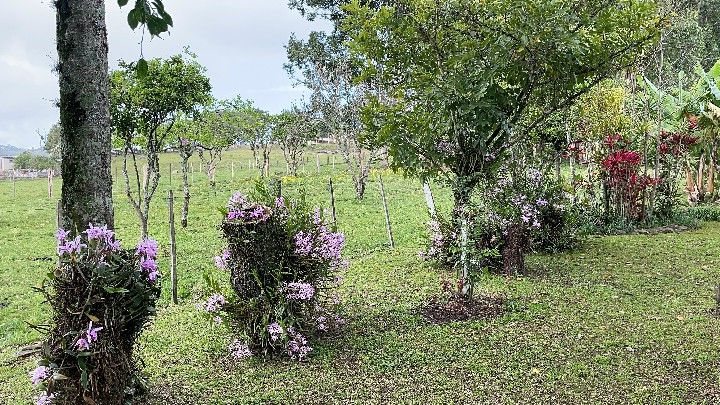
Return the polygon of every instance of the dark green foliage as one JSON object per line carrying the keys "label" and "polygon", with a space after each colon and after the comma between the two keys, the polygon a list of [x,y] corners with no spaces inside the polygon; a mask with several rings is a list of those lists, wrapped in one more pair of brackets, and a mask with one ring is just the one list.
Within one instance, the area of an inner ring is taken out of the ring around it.
{"label": "dark green foliage", "polygon": [[[169,27],[173,27],[173,21],[171,16],[166,12],[162,0],[136,0],[133,8],[128,12],[127,19],[128,25],[134,30],[140,25],[145,25],[152,36],[158,36],[163,33],[168,31]],[[117,0],[120,7],[126,6],[129,0]],[[138,72],[140,72],[140,63],[138,66]]]}

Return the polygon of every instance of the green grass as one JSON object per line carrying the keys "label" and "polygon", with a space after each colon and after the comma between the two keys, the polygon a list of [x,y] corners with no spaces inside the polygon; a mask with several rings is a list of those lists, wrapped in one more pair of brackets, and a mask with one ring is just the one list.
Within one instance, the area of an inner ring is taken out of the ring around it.
{"label": "green grass", "polygon": [[[247,170],[247,151],[236,151],[223,162],[244,162],[245,169],[236,169],[235,182],[225,166],[218,174],[219,186],[214,193],[196,171],[189,229],[178,229],[181,305],[170,306],[166,282],[160,313],[142,337],[138,351],[154,392],[152,404],[320,403],[717,403],[720,399],[720,320],[707,314],[713,303],[713,288],[720,278],[720,223],[706,223],[698,230],[681,234],[620,236],[589,239],[576,253],[530,257],[528,276],[509,279],[490,275],[481,281],[481,290],[504,294],[508,298],[506,312],[494,319],[444,325],[429,325],[413,311],[439,290],[441,279],[451,276],[428,266],[416,255],[424,243],[427,216],[420,183],[388,173],[384,175],[397,247],[389,250],[375,172],[365,200],[355,202],[350,178],[327,167],[317,176],[313,155],[306,170],[308,176],[284,179],[284,190],[292,195],[304,186],[312,203],[328,206],[327,181],[331,173],[336,184],[339,227],[348,237],[347,255],[352,261],[341,290],[346,328],[337,336],[318,341],[310,361],[304,364],[258,358],[237,364],[227,359],[228,334],[223,329],[210,327],[193,306],[203,295],[202,272],[213,269],[212,258],[221,248],[216,207],[223,205],[233,189],[250,190],[254,174]],[[17,348],[42,338],[25,324],[47,322],[50,310],[30,287],[38,284],[52,263],[55,201],[48,198],[45,181],[19,181],[14,199],[11,182],[0,182],[0,276],[0,404],[28,404],[34,394],[26,374],[34,367],[34,360],[15,361]],[[137,222],[118,183],[115,188],[117,228],[124,243],[133,244],[138,236]],[[163,246],[167,246],[166,175],[156,198],[150,230]],[[436,197],[442,209],[449,209],[449,192],[437,186]],[[179,189],[179,176],[174,176],[172,188]],[[161,264],[167,269],[166,249]],[[164,168],[172,158],[163,156]]]}

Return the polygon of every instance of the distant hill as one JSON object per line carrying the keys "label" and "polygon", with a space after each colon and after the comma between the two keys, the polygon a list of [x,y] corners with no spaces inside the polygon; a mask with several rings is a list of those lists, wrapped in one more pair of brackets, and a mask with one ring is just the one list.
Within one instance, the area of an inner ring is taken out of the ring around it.
{"label": "distant hill", "polygon": [[25,149],[17,147],[10,145],[0,145],[0,156],[6,156],[13,157],[17,156],[26,151],[30,152],[31,154],[36,155],[47,156],[47,152],[41,148],[29,149]]}

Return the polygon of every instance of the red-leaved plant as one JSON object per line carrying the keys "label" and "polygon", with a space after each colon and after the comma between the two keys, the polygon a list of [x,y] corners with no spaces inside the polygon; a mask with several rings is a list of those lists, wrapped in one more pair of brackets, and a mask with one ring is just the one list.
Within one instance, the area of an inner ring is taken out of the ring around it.
{"label": "red-leaved plant", "polygon": [[659,182],[656,178],[640,173],[640,167],[643,160],[641,154],[629,148],[631,147],[620,134],[607,136],[603,142],[605,151],[601,164],[601,174],[603,179],[605,207],[606,214],[612,214],[629,222],[643,219],[646,215],[645,200],[646,191]]}

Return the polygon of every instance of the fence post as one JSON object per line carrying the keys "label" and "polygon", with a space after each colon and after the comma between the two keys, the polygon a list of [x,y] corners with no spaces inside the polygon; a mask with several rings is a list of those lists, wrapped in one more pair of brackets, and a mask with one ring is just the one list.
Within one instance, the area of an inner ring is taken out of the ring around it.
{"label": "fence post", "polygon": [[174,201],[173,190],[169,190],[168,193],[169,215],[170,248],[171,287],[172,295],[172,301],[174,304],[178,304],[177,289],[177,266],[176,243],[174,208]]}
{"label": "fence post", "polygon": [[426,202],[431,219],[434,220],[437,218],[437,214],[434,202],[434,199],[429,183],[425,182],[423,184],[423,191],[425,196]]}
{"label": "fence post", "polygon": [[48,169],[48,192],[49,198],[52,198],[53,190],[53,171],[52,169]]}
{"label": "fence post", "polygon": [[382,177],[382,175],[379,175],[379,181],[382,200],[384,211],[385,216],[386,228],[391,248],[395,247],[393,235],[391,225],[388,207]]}
{"label": "fence post", "polygon": [[172,163],[169,163],[169,185],[172,189],[172,182],[173,174],[172,167]]}
{"label": "fence post", "polygon": [[331,212],[333,224],[336,228],[337,225],[336,212],[335,204],[334,189],[333,184],[332,177],[330,177],[329,182],[330,201],[331,207]]}

